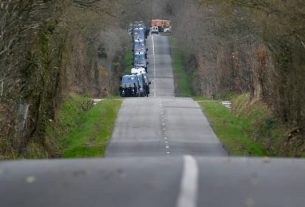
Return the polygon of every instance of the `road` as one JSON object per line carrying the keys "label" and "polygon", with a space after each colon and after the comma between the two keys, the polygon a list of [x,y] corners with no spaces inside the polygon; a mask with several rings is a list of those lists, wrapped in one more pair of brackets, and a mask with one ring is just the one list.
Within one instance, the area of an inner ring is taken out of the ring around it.
{"label": "road", "polygon": [[167,36],[155,35],[151,35],[147,41],[147,45],[149,49],[148,59],[150,64],[148,69],[150,78],[152,82],[151,89],[151,94],[149,98],[133,98],[125,99],[119,113],[118,118],[111,141],[107,149],[106,157],[145,156],[163,156],[172,155],[177,156],[186,154],[200,156],[222,156],[227,154],[211,128],[207,119],[202,112],[198,104],[190,98],[176,98],[174,95],[174,82],[171,55],[170,54],[169,38]]}
{"label": "road", "polygon": [[155,35],[154,40],[150,39],[149,72],[153,81],[151,97],[147,98],[133,98],[125,100],[120,111],[112,139],[107,150],[107,159],[45,160],[28,160],[0,162],[0,207],[31,207],[35,206],[54,207],[98,207],[102,206],[113,207],[245,207],[265,206],[272,207],[297,207],[304,206],[305,200],[305,159],[237,158],[229,157],[212,131],[206,118],[202,113],[197,103],[188,98],[174,98],[173,78],[167,37]]}
{"label": "road", "polygon": [[82,207],[86,206],[95,207],[184,207],[280,207],[299,207],[304,206],[305,200],[305,159],[271,159],[212,157],[197,157],[195,161],[188,157],[145,157],[95,159],[39,161],[27,161],[5,162],[0,163],[0,207],[34,207],[38,206],[49,207]]}

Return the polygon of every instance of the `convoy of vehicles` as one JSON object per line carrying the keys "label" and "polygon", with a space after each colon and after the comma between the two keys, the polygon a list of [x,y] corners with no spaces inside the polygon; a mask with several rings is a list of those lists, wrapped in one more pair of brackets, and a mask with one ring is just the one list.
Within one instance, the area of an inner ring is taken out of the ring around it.
{"label": "convoy of vehicles", "polygon": [[130,24],[128,31],[132,38],[133,50],[133,67],[130,75],[124,75],[121,80],[120,91],[120,95],[123,97],[140,97],[149,96],[150,90],[149,86],[151,83],[147,75],[148,69],[148,64],[149,64],[147,60],[148,56],[147,54],[148,50],[146,46],[146,40],[149,34],[150,30],[146,27],[144,23],[140,21]]}
{"label": "convoy of vehicles", "polygon": [[135,22],[129,25],[128,33],[132,36],[133,66],[131,70],[131,74],[125,75],[121,78],[120,93],[121,97],[140,97],[149,96],[150,91],[149,87],[151,83],[147,75],[148,71],[148,66],[149,62],[147,61],[148,57],[148,49],[146,46],[146,40],[149,34],[149,33],[154,34],[158,34],[161,32],[165,33],[167,32],[171,32],[171,22],[168,20],[156,19],[152,19],[150,30],[144,23],[145,22],[139,21]]}

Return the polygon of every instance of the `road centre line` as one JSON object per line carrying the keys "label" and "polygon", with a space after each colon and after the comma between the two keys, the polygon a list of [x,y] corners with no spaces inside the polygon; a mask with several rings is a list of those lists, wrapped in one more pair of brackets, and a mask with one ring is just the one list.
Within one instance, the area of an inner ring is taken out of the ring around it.
{"label": "road centre line", "polygon": [[154,72],[153,71],[154,75],[154,97],[156,97],[156,69],[155,62],[156,64],[155,57],[155,48],[154,41],[154,37],[152,34],[152,41],[153,55],[153,66],[154,64],[153,68]]}
{"label": "road centre line", "polygon": [[184,156],[183,172],[182,177],[180,191],[176,207],[196,207],[197,205],[198,185],[198,180],[199,170],[198,165],[194,157],[193,157],[189,155],[185,155],[187,156]]}

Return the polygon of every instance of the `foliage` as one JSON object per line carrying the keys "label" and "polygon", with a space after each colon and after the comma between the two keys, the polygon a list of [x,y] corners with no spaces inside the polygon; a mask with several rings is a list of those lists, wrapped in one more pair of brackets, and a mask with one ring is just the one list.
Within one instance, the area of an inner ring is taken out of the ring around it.
{"label": "foliage", "polygon": [[121,104],[121,101],[117,99],[106,99],[95,106],[92,105],[92,100],[85,97],[73,96],[66,100],[59,111],[57,116],[53,123],[49,125],[47,136],[49,140],[56,140],[58,147],[57,156],[62,157],[62,156],[71,158],[74,157],[81,157],[102,156],[104,152],[107,142],[111,137],[118,110]]}
{"label": "foliage", "polygon": [[[32,157],[31,154],[37,154],[37,157],[56,156],[56,144],[45,138],[46,126],[54,119],[55,113],[63,98],[70,94],[78,94],[102,97],[110,94],[115,74],[111,72],[112,68],[117,67],[115,63],[123,41],[119,26],[112,23],[120,21],[116,14],[119,10],[118,1],[100,0],[96,1],[74,0],[17,1],[3,0],[0,5],[0,88],[1,95],[0,104],[1,108],[0,125],[0,156],[4,156],[4,159],[14,157]],[[103,33],[104,28],[111,27],[115,28],[113,33]],[[100,57],[99,48],[105,52]]]}
{"label": "foliage", "polygon": [[183,53],[178,46],[175,38],[170,38],[171,46],[171,53],[172,57],[173,69],[175,85],[175,92],[176,96],[187,97],[193,96],[192,92],[191,81],[190,75],[186,69],[188,67]]}
{"label": "foliage", "polygon": [[128,74],[130,73],[133,61],[133,54],[131,50],[132,49],[127,49],[124,54],[123,63],[123,74]]}
{"label": "foliage", "polygon": [[118,100],[105,100],[96,106],[81,117],[81,123],[78,127],[71,130],[67,135],[63,137],[62,141],[64,148],[64,157],[68,158],[77,157],[82,157],[103,156],[107,145],[108,141],[111,137],[115,122],[118,110],[122,102]]}
{"label": "foliage", "polygon": [[[302,104],[305,103],[305,96],[303,92],[305,88],[305,73],[304,69],[305,63],[305,29],[304,25],[305,21],[305,3],[301,0],[284,1],[280,0],[264,0],[260,1],[252,0],[233,0],[227,1],[219,0],[217,1],[203,0],[200,2],[207,2],[211,5],[217,6],[221,6],[231,11],[228,16],[237,16],[237,11],[244,11],[251,15],[244,16],[248,21],[253,23],[252,25],[257,31],[257,36],[261,38],[266,47],[265,52],[258,51],[257,55],[259,63],[258,72],[256,76],[259,87],[259,95],[250,94],[254,97],[262,100],[269,105],[272,110],[274,115],[287,127],[293,126],[299,129],[299,133],[295,138],[301,142],[304,140],[305,116],[305,109]],[[267,64],[265,60],[270,59],[272,64]],[[221,17],[225,14],[219,14]]]}
{"label": "foliage", "polygon": [[200,105],[209,118],[212,126],[215,132],[223,144],[230,155],[239,156],[263,156],[268,155],[266,151],[263,146],[259,143],[253,141],[247,132],[251,127],[251,119],[234,115],[225,107],[220,104],[219,101],[204,100],[199,102]]}
{"label": "foliage", "polygon": [[213,101],[205,99],[195,98],[199,103],[211,121],[211,125],[220,139],[224,144],[227,150],[233,155],[269,156],[302,157],[305,152],[305,143],[299,139],[299,133],[298,128],[291,127],[283,125],[273,116],[267,105],[260,101],[253,101],[249,94],[243,94],[232,99],[232,111],[229,110],[220,104],[220,101]]}

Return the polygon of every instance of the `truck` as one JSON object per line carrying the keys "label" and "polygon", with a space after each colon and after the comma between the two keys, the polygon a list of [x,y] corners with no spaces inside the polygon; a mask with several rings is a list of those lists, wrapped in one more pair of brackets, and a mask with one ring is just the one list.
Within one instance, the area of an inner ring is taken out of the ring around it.
{"label": "truck", "polygon": [[159,32],[171,32],[171,22],[170,20],[160,19],[152,19],[151,23],[151,27],[157,27],[159,28]]}

